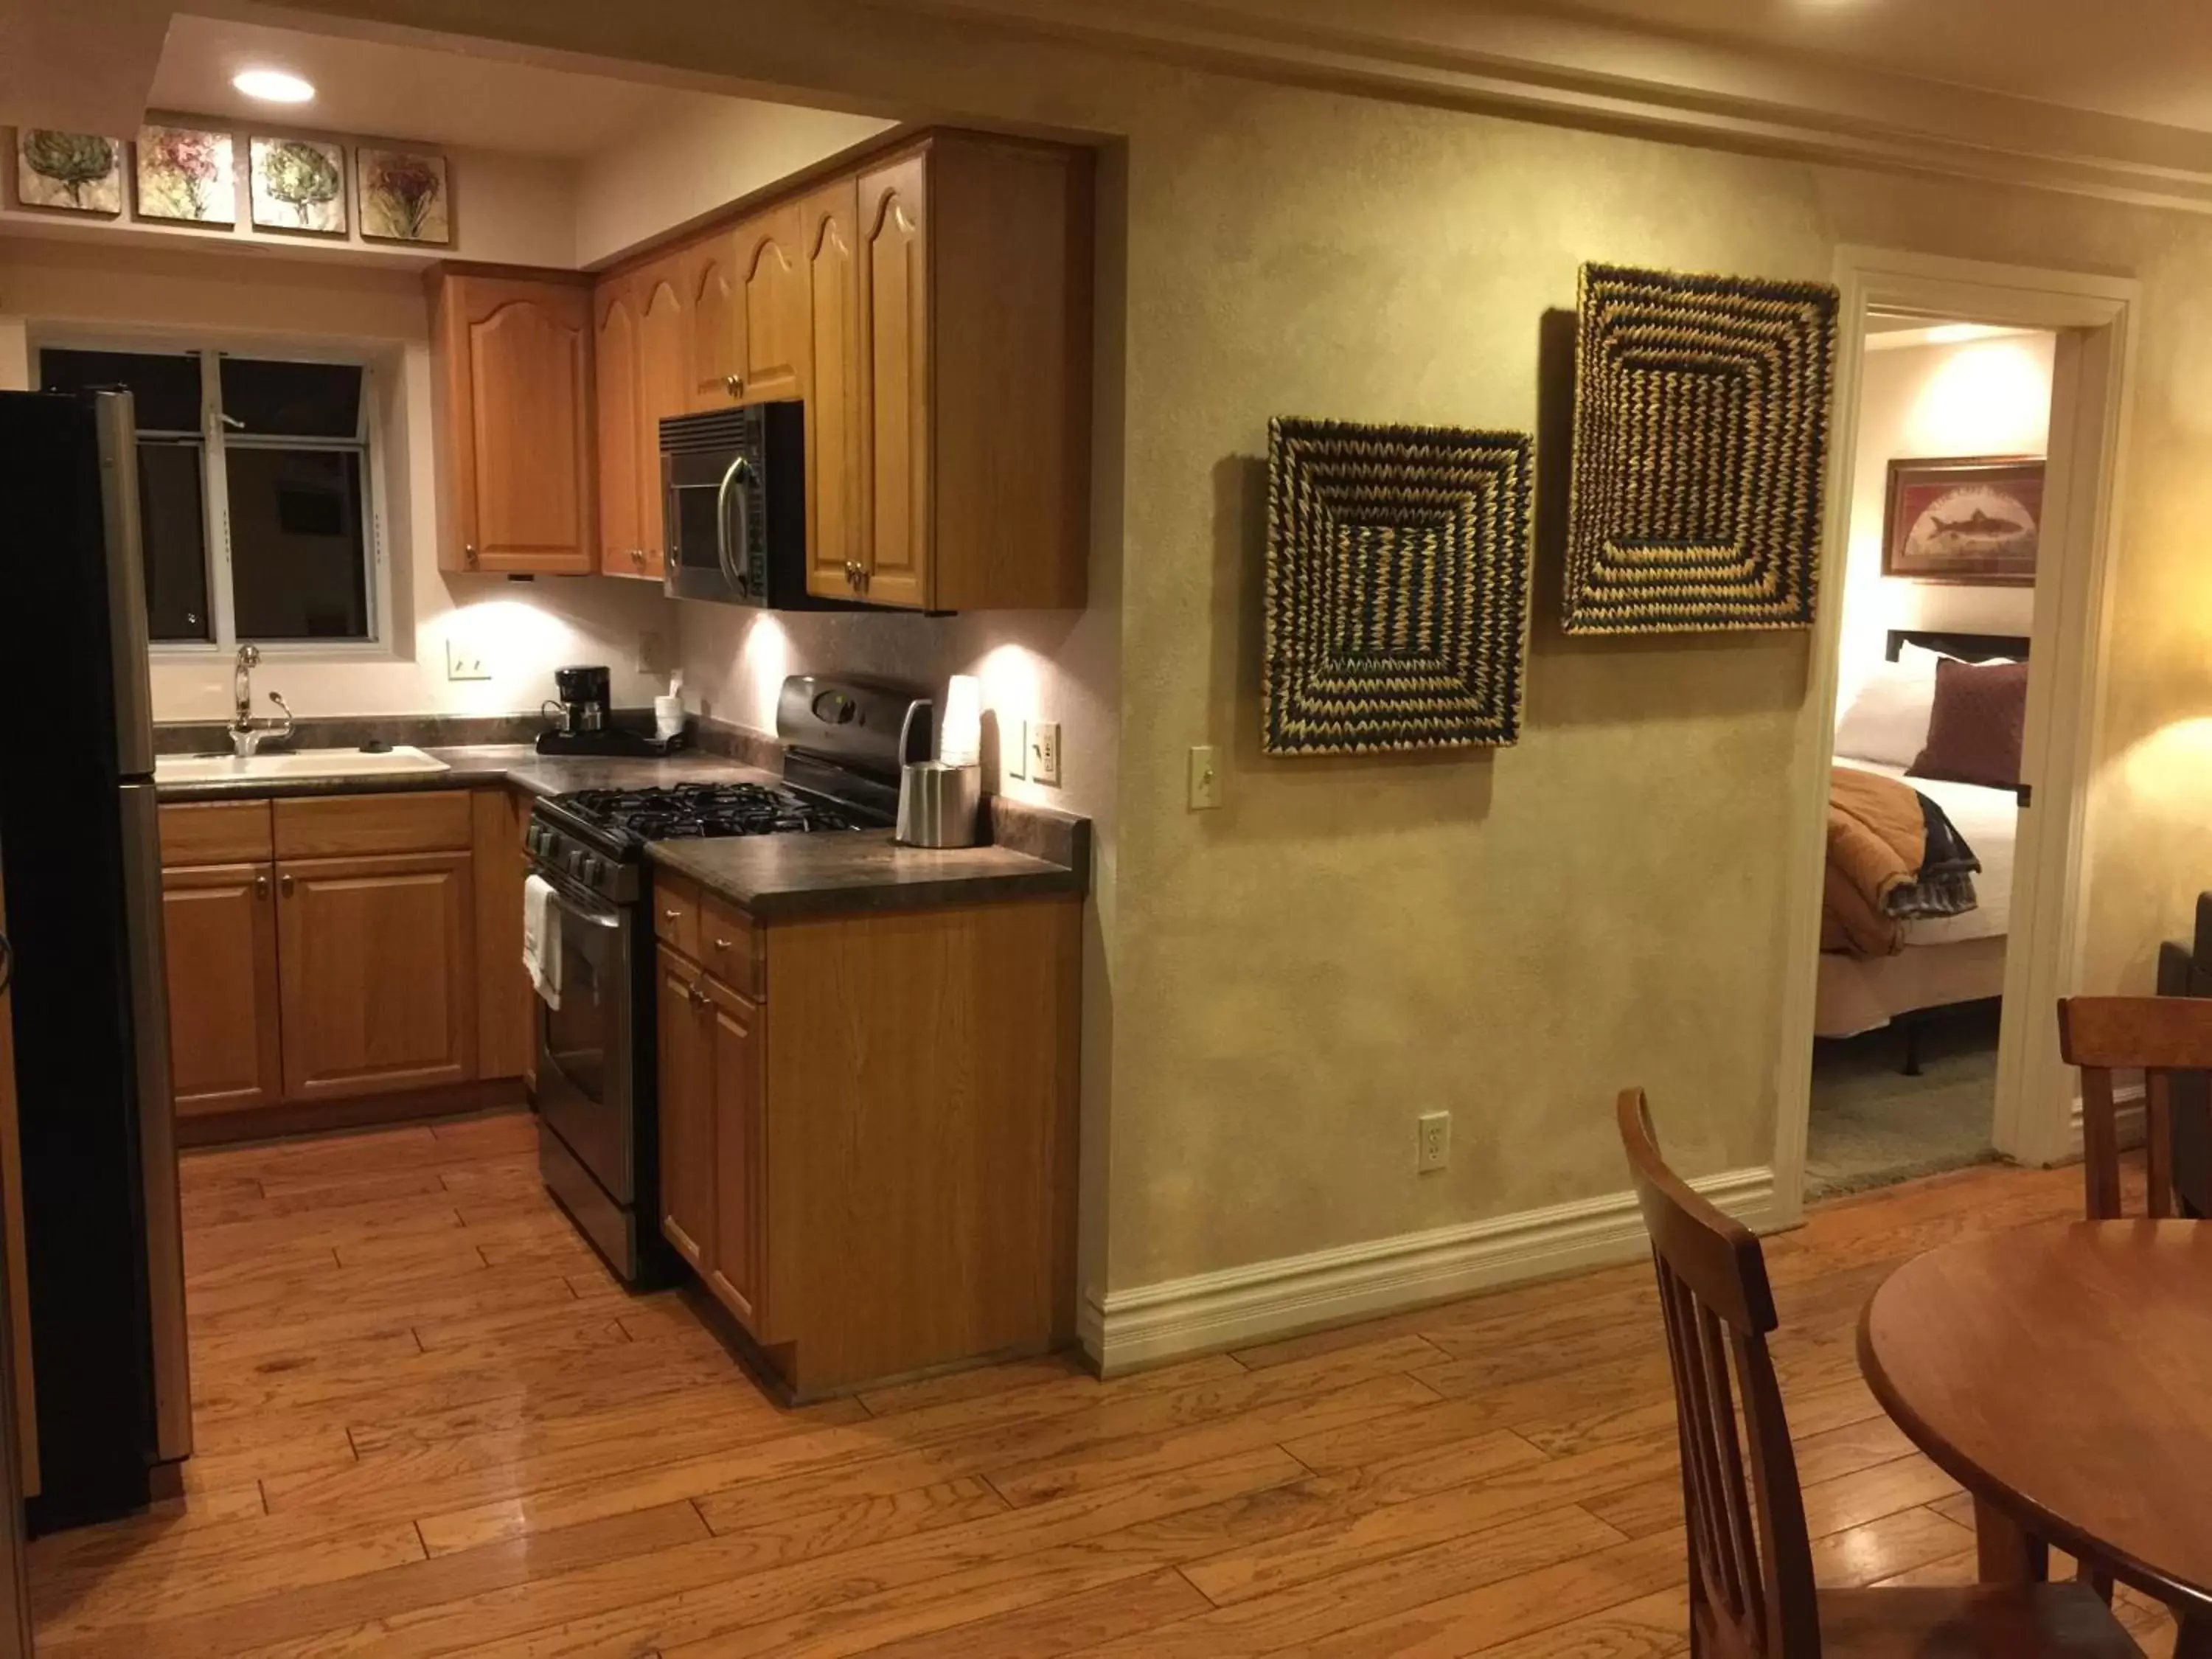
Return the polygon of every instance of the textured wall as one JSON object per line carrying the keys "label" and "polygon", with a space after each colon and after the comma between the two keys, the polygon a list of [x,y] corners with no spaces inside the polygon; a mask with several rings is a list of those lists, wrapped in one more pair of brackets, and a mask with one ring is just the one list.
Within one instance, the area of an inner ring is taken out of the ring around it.
{"label": "textured wall", "polygon": [[[1671,1147],[1693,1172],[1765,1163],[1771,1155],[1784,935],[1784,774],[1810,731],[1802,637],[1568,643],[1555,629],[1556,556],[1542,560],[1525,742],[1494,757],[1270,762],[1256,751],[1260,460],[1268,416],[1291,413],[1528,428],[1540,419],[1540,319],[1573,301],[1576,264],[1586,258],[1797,277],[1827,277],[1838,241],[2141,275],[2146,302],[2094,847],[2091,986],[2140,985],[2150,941],[2212,871],[2212,726],[2176,726],[2212,708],[2212,562],[2201,556],[2212,508],[2212,228],[2199,221],[2054,197],[1857,173],[1125,64],[826,2],[800,17],[758,0],[675,0],[647,15],[561,0],[520,17],[491,0],[319,0],[317,4],[907,102],[918,110],[1079,127],[1127,137],[1127,219],[1121,699],[1117,896],[1105,933],[1114,999],[1106,1279],[1115,1288],[1620,1189],[1608,1101],[1624,1082],[1652,1087]],[[1212,815],[1183,810],[1186,745],[1224,745],[1229,806]],[[1453,1169],[1415,1176],[1413,1117],[1438,1105],[1457,1114]]]}

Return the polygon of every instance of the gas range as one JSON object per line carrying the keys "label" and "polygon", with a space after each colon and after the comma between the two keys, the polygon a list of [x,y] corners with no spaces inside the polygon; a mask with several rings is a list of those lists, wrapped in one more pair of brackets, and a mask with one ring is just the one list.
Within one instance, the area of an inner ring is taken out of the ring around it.
{"label": "gas range", "polygon": [[629,789],[588,789],[556,796],[538,804],[526,835],[527,849],[535,862],[618,904],[635,901],[641,890],[639,866],[648,842],[775,834],[839,832],[879,826],[889,819],[864,805],[780,784],[701,781]]}

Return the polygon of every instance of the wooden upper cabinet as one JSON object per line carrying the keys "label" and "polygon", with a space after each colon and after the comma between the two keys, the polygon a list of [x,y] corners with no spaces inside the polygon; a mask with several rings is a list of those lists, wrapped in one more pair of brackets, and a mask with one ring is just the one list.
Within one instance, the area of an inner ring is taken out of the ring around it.
{"label": "wooden upper cabinet", "polygon": [[662,419],[690,412],[691,325],[680,261],[671,257],[637,272],[640,312],[638,404],[641,465],[639,501],[641,538],[645,556],[640,574],[659,580],[665,568],[665,524],[659,483],[659,423]]}
{"label": "wooden upper cabinet", "polygon": [[595,450],[591,291],[575,280],[441,266],[429,276],[445,441],[448,519],[439,554],[441,568],[491,573],[586,574],[597,568],[599,531],[594,501]]}
{"label": "wooden upper cabinet", "polygon": [[920,608],[930,603],[932,532],[930,445],[931,408],[930,289],[926,157],[915,154],[864,173],[859,182],[859,216],[861,231],[858,315],[866,413],[861,489],[865,546],[861,597],[879,605]]}
{"label": "wooden upper cabinet", "polygon": [[279,955],[284,1066],[288,1097],[307,1101],[461,1083],[477,1074],[471,854],[464,851],[283,861],[278,866]]}
{"label": "wooden upper cabinet", "polygon": [[690,363],[690,410],[699,413],[729,407],[741,399],[744,391],[744,356],[738,236],[724,230],[689,246],[680,256],[683,286],[689,310]]}
{"label": "wooden upper cabinet", "polygon": [[602,284],[594,293],[594,360],[598,398],[596,422],[599,462],[599,568],[606,574],[641,574],[645,560],[641,521],[641,477],[648,464],[657,471],[658,457],[641,453],[638,399],[640,337],[635,293],[629,280],[618,278]]}
{"label": "wooden upper cabinet", "polygon": [[275,869],[268,862],[171,869],[164,873],[164,927],[167,949],[173,1091],[176,1109],[183,1115],[277,1106],[283,1099]]}
{"label": "wooden upper cabinet", "polygon": [[805,409],[805,448],[808,478],[809,592],[842,599],[854,597],[850,574],[862,550],[859,517],[862,445],[858,329],[857,181],[848,177],[817,190],[799,203],[800,230],[809,291],[811,379]]}
{"label": "wooden upper cabinet", "polygon": [[793,200],[739,225],[735,238],[743,285],[744,370],[740,402],[750,403],[797,398],[805,395],[810,352],[810,283],[803,246],[801,204]]}

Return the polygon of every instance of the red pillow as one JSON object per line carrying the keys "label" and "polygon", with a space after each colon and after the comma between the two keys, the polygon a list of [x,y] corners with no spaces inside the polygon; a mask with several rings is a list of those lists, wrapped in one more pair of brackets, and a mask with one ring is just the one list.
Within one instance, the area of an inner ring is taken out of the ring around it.
{"label": "red pillow", "polygon": [[1927,741],[1907,775],[2005,788],[2019,787],[2025,724],[2028,665],[2023,662],[1968,663],[1946,658],[1937,662],[1935,692]]}

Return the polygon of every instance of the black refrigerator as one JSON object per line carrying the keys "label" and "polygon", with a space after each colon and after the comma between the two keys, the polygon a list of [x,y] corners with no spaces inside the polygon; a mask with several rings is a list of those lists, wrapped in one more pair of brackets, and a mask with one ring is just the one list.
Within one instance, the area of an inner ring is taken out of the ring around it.
{"label": "black refrigerator", "polygon": [[190,1454],[191,1429],[176,1144],[170,1079],[161,870],[133,405],[128,392],[68,395],[0,393],[0,656],[16,702],[0,724],[0,856],[5,856],[40,1486],[27,1511],[33,1534],[109,1517],[146,1504],[155,1466]]}

